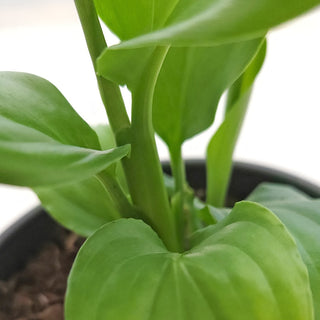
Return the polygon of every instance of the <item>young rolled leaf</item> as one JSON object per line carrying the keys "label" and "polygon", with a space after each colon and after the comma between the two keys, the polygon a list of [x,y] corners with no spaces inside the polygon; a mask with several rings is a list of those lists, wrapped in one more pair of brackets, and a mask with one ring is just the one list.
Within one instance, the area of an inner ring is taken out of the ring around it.
{"label": "young rolled leaf", "polygon": [[[135,220],[117,220],[106,225],[89,238],[78,254],[69,279],[66,301],[66,320],[93,320],[108,319],[121,320],[162,319],[189,320],[246,320],[250,319],[263,320],[313,320],[313,307],[307,272],[293,240],[282,224],[270,211],[259,205],[249,202],[244,202],[236,205],[231,214],[219,224],[206,228],[195,237],[193,248],[185,253],[173,253],[168,251],[153,230],[141,221]],[[91,274],[100,275],[93,279]]]}
{"label": "young rolled leaf", "polygon": [[316,200],[312,199],[302,192],[289,186],[265,183],[256,188],[249,197],[250,200],[262,203],[274,212],[288,229],[294,238],[302,258],[308,269],[311,289],[313,294],[313,300],[315,312],[315,320],[320,320],[320,200]]}
{"label": "young rolled leaf", "polygon": [[248,67],[243,74],[233,85],[229,91],[226,116],[223,122],[211,139],[208,145],[206,162],[207,170],[207,202],[212,205],[218,207],[223,207],[226,195],[231,170],[233,153],[243,122],[247,109],[254,81],[262,66],[265,58],[266,50],[266,42],[264,41],[258,52]]}
{"label": "young rolled leaf", "polygon": [[9,119],[16,123],[36,130],[51,138],[64,144],[67,144],[94,149],[100,149],[99,141],[95,133],[91,128],[76,112],[55,86],[46,80],[37,76],[30,74],[14,72],[0,72],[0,116]]}

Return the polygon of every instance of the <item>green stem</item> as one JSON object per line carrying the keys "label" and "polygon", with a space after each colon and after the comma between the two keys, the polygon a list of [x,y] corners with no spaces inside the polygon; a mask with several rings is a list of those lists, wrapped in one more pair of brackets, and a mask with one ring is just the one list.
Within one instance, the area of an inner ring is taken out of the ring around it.
{"label": "green stem", "polygon": [[[75,3],[83,30],[93,65],[96,71],[96,60],[102,52],[107,46],[97,15],[93,0],[75,0]],[[122,97],[118,86],[112,82],[97,75],[97,80],[102,100],[103,100],[111,127],[117,140],[117,135],[126,130],[131,125],[128,117]]]}
{"label": "green stem", "polygon": [[144,214],[144,219],[157,231],[169,250],[176,251],[180,251],[181,247],[178,235],[175,218],[172,213],[170,208],[168,196],[165,189],[163,175],[155,141],[154,132],[152,121],[152,104],[154,89],[158,75],[164,59],[168,51],[168,47],[160,47],[156,48],[145,69],[137,86],[134,88],[132,96],[132,125],[130,131],[127,135],[127,139],[126,143],[131,143],[131,153],[130,158],[124,160],[124,167],[129,187],[133,202]]}
{"label": "green stem", "polygon": [[180,146],[178,150],[172,151],[170,151],[171,160],[171,164],[172,174],[174,178],[175,184],[175,193],[179,192],[183,193],[186,183],[186,178],[185,167],[184,162],[182,157],[181,146]]}
{"label": "green stem", "polygon": [[[180,145],[176,150],[170,150],[171,165],[172,173],[174,179],[175,185],[175,197],[172,204],[174,211],[177,227],[178,232],[180,239],[185,239],[185,228],[187,224],[187,218],[184,214],[185,194],[187,182],[186,184],[186,178],[185,165],[182,156],[182,151]],[[185,243],[183,243],[184,248],[186,248]]]}
{"label": "green stem", "polygon": [[[110,125],[117,141],[119,136],[130,127],[130,122],[125,107],[119,87],[112,82],[97,75],[97,80],[102,100],[106,110]],[[83,30],[95,72],[96,70],[96,60],[107,46],[96,11],[93,0],[75,0],[75,3]],[[117,208],[124,217],[133,216],[135,211],[122,191],[121,187],[115,179],[109,175],[101,173],[98,177],[109,192]]]}
{"label": "green stem", "polygon": [[127,198],[116,179],[106,171],[102,171],[102,172],[97,175],[97,176],[100,181],[104,186],[110,195],[116,208],[123,218],[124,217],[135,217],[137,216],[136,211]]}

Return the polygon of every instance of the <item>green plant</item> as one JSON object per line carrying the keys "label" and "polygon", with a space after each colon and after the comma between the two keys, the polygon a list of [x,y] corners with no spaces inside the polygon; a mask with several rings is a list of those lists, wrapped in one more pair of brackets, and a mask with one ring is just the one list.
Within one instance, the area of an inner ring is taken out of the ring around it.
{"label": "green plant", "polygon": [[[241,319],[296,320],[320,319],[320,202],[288,186],[265,184],[257,188],[247,200],[236,204],[233,209],[223,208],[229,179],[233,151],[247,107],[254,81],[264,61],[268,29],[318,5],[320,0],[249,0],[147,1],[75,0],[110,125],[93,129],[81,119],[55,87],[45,80],[29,74],[6,72],[0,73],[0,182],[31,187],[52,216],[66,227],[88,238],[78,255],[69,278],[66,300],[66,316],[67,320],[110,319],[216,319],[237,320]],[[213,123],[219,99],[228,90],[224,121],[210,141],[207,151],[207,201],[198,200],[187,184],[181,150],[184,141],[209,127]],[[173,178],[163,175],[155,143],[155,132],[167,143],[170,153]],[[107,48],[97,15],[121,40],[119,45]],[[132,114],[129,120],[118,85],[126,85],[132,93]]]}

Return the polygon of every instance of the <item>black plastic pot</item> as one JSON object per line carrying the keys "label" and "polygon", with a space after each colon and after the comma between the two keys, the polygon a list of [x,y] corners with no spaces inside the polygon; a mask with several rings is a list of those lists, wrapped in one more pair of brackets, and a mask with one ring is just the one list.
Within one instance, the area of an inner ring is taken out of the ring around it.
{"label": "black plastic pot", "polygon": [[[34,209],[13,225],[0,236],[0,279],[5,279],[23,267],[28,259],[40,249],[43,243],[58,239],[58,235],[61,227],[40,207]],[[304,180],[288,174],[272,169],[245,163],[235,163],[229,190],[229,197],[235,201],[243,200],[262,181],[285,183],[291,185],[310,195],[311,197],[320,198],[320,188]],[[200,160],[187,161],[187,178],[191,186],[196,189],[205,188],[205,169],[204,162]],[[170,173],[170,169],[168,164],[163,164],[164,172]]]}

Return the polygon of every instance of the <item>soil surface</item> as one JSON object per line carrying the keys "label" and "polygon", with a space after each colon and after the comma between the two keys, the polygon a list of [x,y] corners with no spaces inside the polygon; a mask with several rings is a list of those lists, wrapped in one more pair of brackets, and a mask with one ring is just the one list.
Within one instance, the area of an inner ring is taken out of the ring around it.
{"label": "soil surface", "polygon": [[45,246],[36,257],[32,259],[23,270],[14,275],[7,281],[0,281],[0,320],[64,320],[64,315],[63,311],[64,299],[68,275],[76,255],[84,239],[80,238],[74,234],[63,230],[61,235],[61,239],[55,243],[50,243]]}

